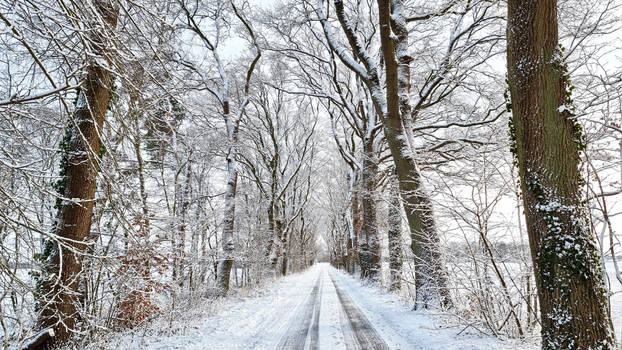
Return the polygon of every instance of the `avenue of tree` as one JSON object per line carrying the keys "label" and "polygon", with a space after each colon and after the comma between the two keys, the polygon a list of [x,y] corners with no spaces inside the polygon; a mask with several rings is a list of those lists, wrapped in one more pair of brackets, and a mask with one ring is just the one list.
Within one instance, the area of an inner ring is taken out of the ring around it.
{"label": "avenue of tree", "polygon": [[622,283],[617,254],[616,205],[622,191],[622,67],[619,63],[622,1],[610,0],[595,4],[580,0],[446,0],[435,3],[416,0],[334,0],[276,1],[126,0],[42,1],[0,0],[0,302],[0,325],[4,331],[3,345],[40,349],[89,343],[103,332],[135,327],[203,302],[254,288],[323,260],[402,296],[417,309],[436,309],[483,333],[501,337],[541,336],[543,349],[616,349],[611,310],[612,289]]}

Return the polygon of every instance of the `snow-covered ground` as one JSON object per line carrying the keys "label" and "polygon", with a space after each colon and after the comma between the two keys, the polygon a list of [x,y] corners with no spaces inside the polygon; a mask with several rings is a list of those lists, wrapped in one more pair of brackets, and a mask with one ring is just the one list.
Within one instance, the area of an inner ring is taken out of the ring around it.
{"label": "snow-covered ground", "polygon": [[[447,327],[440,317],[428,313],[411,311],[397,296],[380,291],[377,287],[361,285],[359,281],[325,264],[318,264],[307,271],[282,278],[259,297],[242,299],[236,298],[223,301],[218,307],[221,311],[209,317],[194,320],[178,321],[158,321],[147,330],[122,333],[98,344],[91,344],[90,349],[116,348],[123,349],[211,349],[216,350],[288,348],[282,345],[294,342],[302,335],[302,343],[313,344],[314,333],[320,349],[341,349],[364,348],[364,345],[354,346],[369,337],[358,333],[373,332],[391,349],[468,350],[487,349],[535,349],[537,344],[514,341],[504,341],[457,327]],[[313,320],[303,324],[310,328],[301,333],[302,315],[312,315]],[[358,313],[360,319],[355,321],[350,312]],[[368,329],[369,324],[375,329]]]}
{"label": "snow-covered ground", "polygon": [[605,265],[608,272],[610,289],[612,294],[610,299],[611,307],[611,316],[614,327],[614,330],[616,333],[617,342],[622,343],[622,285],[617,279],[615,275],[615,269],[613,261],[607,261]]}
{"label": "snow-covered ground", "polygon": [[539,348],[535,342],[505,341],[479,333],[475,333],[470,329],[465,329],[465,325],[449,328],[442,320],[442,316],[423,311],[411,311],[411,308],[395,295],[384,292],[372,285],[361,285],[360,281],[336,269],[329,267],[332,275],[338,278],[339,282],[367,316],[392,349],[466,350],[493,349],[534,349]]}

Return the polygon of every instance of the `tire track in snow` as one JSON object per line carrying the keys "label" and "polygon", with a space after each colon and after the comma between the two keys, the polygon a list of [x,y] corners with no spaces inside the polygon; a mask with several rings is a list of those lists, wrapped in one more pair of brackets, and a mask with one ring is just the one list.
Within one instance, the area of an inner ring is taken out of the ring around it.
{"label": "tire track in snow", "polygon": [[322,273],[320,273],[311,292],[307,298],[301,310],[292,316],[290,320],[291,325],[279,343],[276,349],[283,350],[318,349],[319,327],[319,321],[321,293],[321,277]]}
{"label": "tire track in snow", "polygon": [[290,319],[294,319],[303,307],[306,301],[306,297],[314,287],[314,277],[323,272],[316,267],[313,267],[306,272],[297,276],[289,276],[279,281],[275,287],[276,293],[270,298],[268,303],[263,303],[261,307],[250,314],[247,312],[242,322],[237,322],[237,324],[250,325],[254,331],[247,337],[240,341],[234,346],[222,347],[213,349],[231,350],[235,349],[244,350],[255,349],[259,350],[276,349],[284,334],[286,334],[291,322]]}
{"label": "tire track in snow", "polygon": [[346,333],[346,337],[351,339],[352,344],[346,344],[348,349],[379,350],[389,350],[389,347],[386,343],[374,328],[368,319],[358,307],[354,303],[347,293],[339,287],[332,275],[330,277],[336,291],[343,310],[347,319],[344,331]]}
{"label": "tire track in snow", "polygon": [[318,349],[319,339],[319,321],[321,305],[322,291],[323,283],[321,279],[323,272],[321,272],[318,278],[318,282],[320,285],[319,291],[316,296],[316,300],[314,308],[313,319],[311,325],[309,329],[309,341],[307,349]]}

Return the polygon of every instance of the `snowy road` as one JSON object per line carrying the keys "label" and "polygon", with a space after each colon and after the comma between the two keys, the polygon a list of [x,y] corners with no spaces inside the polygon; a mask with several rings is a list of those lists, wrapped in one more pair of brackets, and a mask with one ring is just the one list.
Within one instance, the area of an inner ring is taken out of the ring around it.
{"label": "snowy road", "polygon": [[[320,345],[318,341],[319,335],[319,317],[322,306],[322,287],[325,281],[331,284],[337,296],[340,316],[340,324],[343,332],[343,336],[347,341],[342,344],[348,349],[358,349],[383,350],[389,348],[367,318],[352,300],[346,291],[339,287],[338,283],[325,266],[319,270],[319,275],[310,294],[294,315],[289,319],[290,326],[287,331],[282,337],[277,349],[282,350],[318,349]],[[328,305],[327,310],[334,311],[333,303]]]}
{"label": "snowy road", "polygon": [[501,340],[479,334],[466,334],[464,326],[452,327],[442,323],[437,316],[428,313],[414,312],[395,295],[385,293],[377,287],[361,285],[358,280],[326,264],[317,264],[305,272],[281,278],[268,290],[259,296],[242,299],[234,297],[223,301],[216,314],[202,319],[183,319],[173,322],[163,320],[161,324],[154,323],[149,329],[119,335],[91,349],[117,348],[122,349],[172,349],[217,350],[256,349],[260,350],[307,349],[338,350],[364,349],[443,350],[536,349],[536,345]]}

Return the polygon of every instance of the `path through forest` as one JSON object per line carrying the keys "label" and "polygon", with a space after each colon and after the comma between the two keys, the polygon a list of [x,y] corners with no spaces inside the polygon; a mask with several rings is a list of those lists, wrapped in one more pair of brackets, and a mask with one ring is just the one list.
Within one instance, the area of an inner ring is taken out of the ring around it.
{"label": "path through forest", "polygon": [[173,323],[168,330],[172,335],[164,337],[145,332],[141,335],[134,333],[117,338],[106,345],[130,349],[280,349],[327,349],[331,350],[354,349],[420,349],[459,350],[535,348],[534,344],[526,344],[504,341],[465,330],[463,326],[450,327],[432,313],[414,312],[395,295],[385,293],[374,286],[361,285],[360,281],[326,264],[318,264],[305,272],[282,278],[269,290],[261,296],[242,300],[234,298],[225,302],[225,311],[204,319],[191,322]]}

